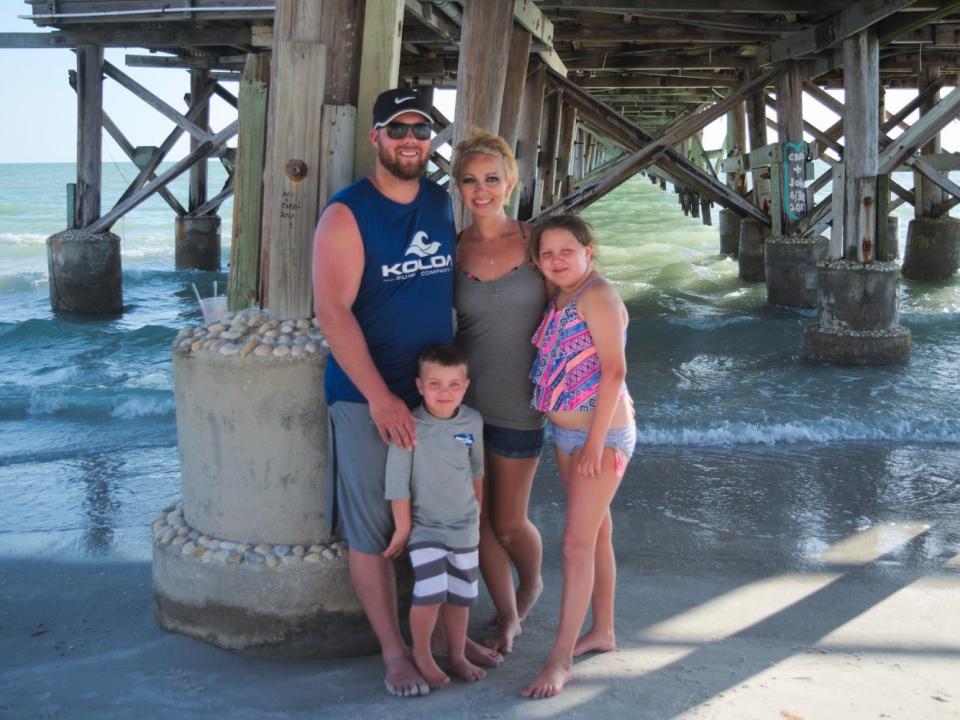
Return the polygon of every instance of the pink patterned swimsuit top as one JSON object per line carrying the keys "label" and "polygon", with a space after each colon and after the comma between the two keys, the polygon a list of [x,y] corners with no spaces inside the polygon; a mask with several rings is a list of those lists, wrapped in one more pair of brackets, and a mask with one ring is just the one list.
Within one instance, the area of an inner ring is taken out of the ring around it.
{"label": "pink patterned swimsuit top", "polygon": [[[541,412],[570,411],[589,411],[594,409],[601,372],[600,359],[587,323],[577,313],[577,301],[585,290],[601,278],[593,277],[577,292],[564,307],[558,310],[555,303],[556,296],[549,302],[544,315],[531,340],[537,349],[530,376],[535,386],[531,406]],[[625,385],[621,390],[621,395],[627,394]]]}

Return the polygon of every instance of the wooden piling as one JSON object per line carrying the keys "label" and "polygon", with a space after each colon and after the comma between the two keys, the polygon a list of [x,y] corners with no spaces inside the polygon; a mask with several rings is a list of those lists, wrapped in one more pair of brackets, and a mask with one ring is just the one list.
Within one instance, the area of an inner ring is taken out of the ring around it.
{"label": "wooden piling", "polygon": [[534,203],[538,179],[537,174],[541,120],[543,112],[546,75],[546,66],[538,63],[532,71],[525,84],[516,152],[519,174],[517,195],[519,199],[518,204],[517,217],[523,220],[528,220],[535,214]]}
{"label": "wooden piling", "polygon": [[75,227],[85,228],[100,217],[101,205],[102,129],[102,80],[103,48],[95,45],[81,45],[77,49],[77,175]]}
{"label": "wooden piling", "polygon": [[368,137],[368,131],[372,125],[372,109],[377,96],[382,92],[397,86],[399,73],[404,4],[403,0],[366,0],[364,18],[360,68],[353,170],[353,177],[358,178],[372,172],[374,161],[374,149]]}
{"label": "wooden piling", "polygon": [[243,309],[257,299],[263,199],[263,177],[266,141],[266,128],[270,71],[270,55],[252,53],[247,55],[239,89],[239,114],[240,130],[238,144],[237,168],[234,177],[235,198],[233,212],[230,272],[228,278],[228,305],[231,310]]}

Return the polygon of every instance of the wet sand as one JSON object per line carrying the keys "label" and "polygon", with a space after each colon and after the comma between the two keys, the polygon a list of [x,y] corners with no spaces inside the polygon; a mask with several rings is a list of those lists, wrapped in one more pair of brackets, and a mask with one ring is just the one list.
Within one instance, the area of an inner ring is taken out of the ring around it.
{"label": "wet sand", "polygon": [[[618,561],[618,651],[577,661],[574,682],[557,698],[532,702],[518,696],[549,649],[559,602],[559,552],[563,499],[548,459],[537,481],[532,513],[545,538],[545,591],[511,657],[479,684],[457,682],[422,699],[394,699],[383,691],[381,666],[376,656],[307,663],[243,657],[156,629],[151,616],[150,560],[127,561],[108,555],[54,558],[0,552],[0,718],[364,718],[485,718],[595,717],[813,720],[825,718],[960,718],[960,493],[955,475],[955,447],[863,445],[760,449],[640,449],[613,507]],[[474,614],[473,635],[480,635],[491,608],[485,597]]]}

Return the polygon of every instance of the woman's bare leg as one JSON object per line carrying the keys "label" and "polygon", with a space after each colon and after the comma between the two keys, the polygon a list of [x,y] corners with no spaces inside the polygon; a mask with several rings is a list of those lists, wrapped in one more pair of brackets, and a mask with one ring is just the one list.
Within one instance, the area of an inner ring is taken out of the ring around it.
{"label": "woman's bare leg", "polygon": [[492,453],[488,453],[491,484],[491,520],[493,529],[517,570],[518,584],[516,591],[516,604],[518,619],[523,620],[536,602],[542,590],[541,564],[542,560],[542,540],[538,530],[528,517],[529,498],[540,458],[508,458]]}
{"label": "woman's bare leg", "polygon": [[558,468],[568,496],[563,543],[563,585],[559,626],[555,643],[540,673],[534,681],[523,690],[523,696],[534,698],[550,697],[559,693],[571,676],[573,653],[593,592],[595,573],[595,557],[598,534],[620,481],[620,475],[616,470],[616,454],[613,449],[604,448],[600,476],[593,478],[581,477],[575,470],[576,452],[572,457],[558,450]]}

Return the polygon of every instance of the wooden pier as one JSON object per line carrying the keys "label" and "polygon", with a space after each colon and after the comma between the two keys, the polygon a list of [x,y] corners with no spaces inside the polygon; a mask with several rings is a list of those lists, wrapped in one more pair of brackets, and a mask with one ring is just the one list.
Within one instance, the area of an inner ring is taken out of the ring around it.
{"label": "wooden pier", "polygon": [[[471,124],[498,132],[515,147],[521,174],[513,210],[523,219],[582,209],[640,171],[673,184],[683,211],[711,225],[718,206],[724,251],[740,254],[742,277],[761,279],[768,238],[810,242],[830,228],[822,259],[864,264],[893,261],[897,241],[887,236],[889,212],[906,201],[916,209],[902,272],[921,279],[947,278],[960,262],[960,229],[947,212],[960,201],[960,188],[948,176],[960,159],[940,151],[939,133],[960,110],[960,90],[954,90],[960,70],[960,3],[940,0],[721,0],[654,0],[619,2],[608,0],[231,0],[26,0],[24,16],[49,33],[1,35],[0,47],[71,48],[77,55],[78,170],[73,230],[98,237],[154,192],[163,195],[177,219],[177,267],[219,267],[219,205],[235,194],[230,280],[231,306],[259,303],[283,318],[312,315],[308,255],[313,225],[327,195],[366,171],[371,159],[366,134],[373,98],[385,87],[457,88],[456,113],[449,119],[436,112],[435,178],[446,183],[448,148]],[[102,106],[102,82],[116,82],[175,123],[175,129],[152,148],[133,148]],[[130,47],[125,64],[190,72],[190,101],[184,110],[171,107],[103,58],[104,47]],[[105,129],[142,170],[113,208],[100,208],[100,137]],[[214,93],[238,109],[238,122],[210,129],[207,105]],[[917,98],[895,116],[882,107],[887,88],[916,89]],[[723,148],[703,148],[702,129],[726,114],[728,131]],[[191,137],[190,154],[158,175],[158,166],[183,132]],[[226,187],[207,190],[206,160],[221,158],[230,173]],[[804,104],[817,103],[841,116],[831,127],[818,127],[804,116]],[[189,198],[182,204],[165,187],[183,172],[190,175]],[[788,271],[767,279],[772,303],[793,296],[769,285],[788,281]],[[903,188],[890,174],[906,168],[914,172],[914,189]],[[826,161],[827,173],[811,177],[813,159]],[[814,205],[814,192],[830,187],[827,198]],[[239,132],[239,154],[226,145]],[[777,131],[777,143],[767,143],[767,128]],[[844,88],[843,103],[827,91]],[[59,308],[98,312],[99,307],[64,307]],[[751,256],[762,268],[746,271]],[[810,270],[796,282],[810,284]],[[841,320],[835,330],[853,327]]]}

